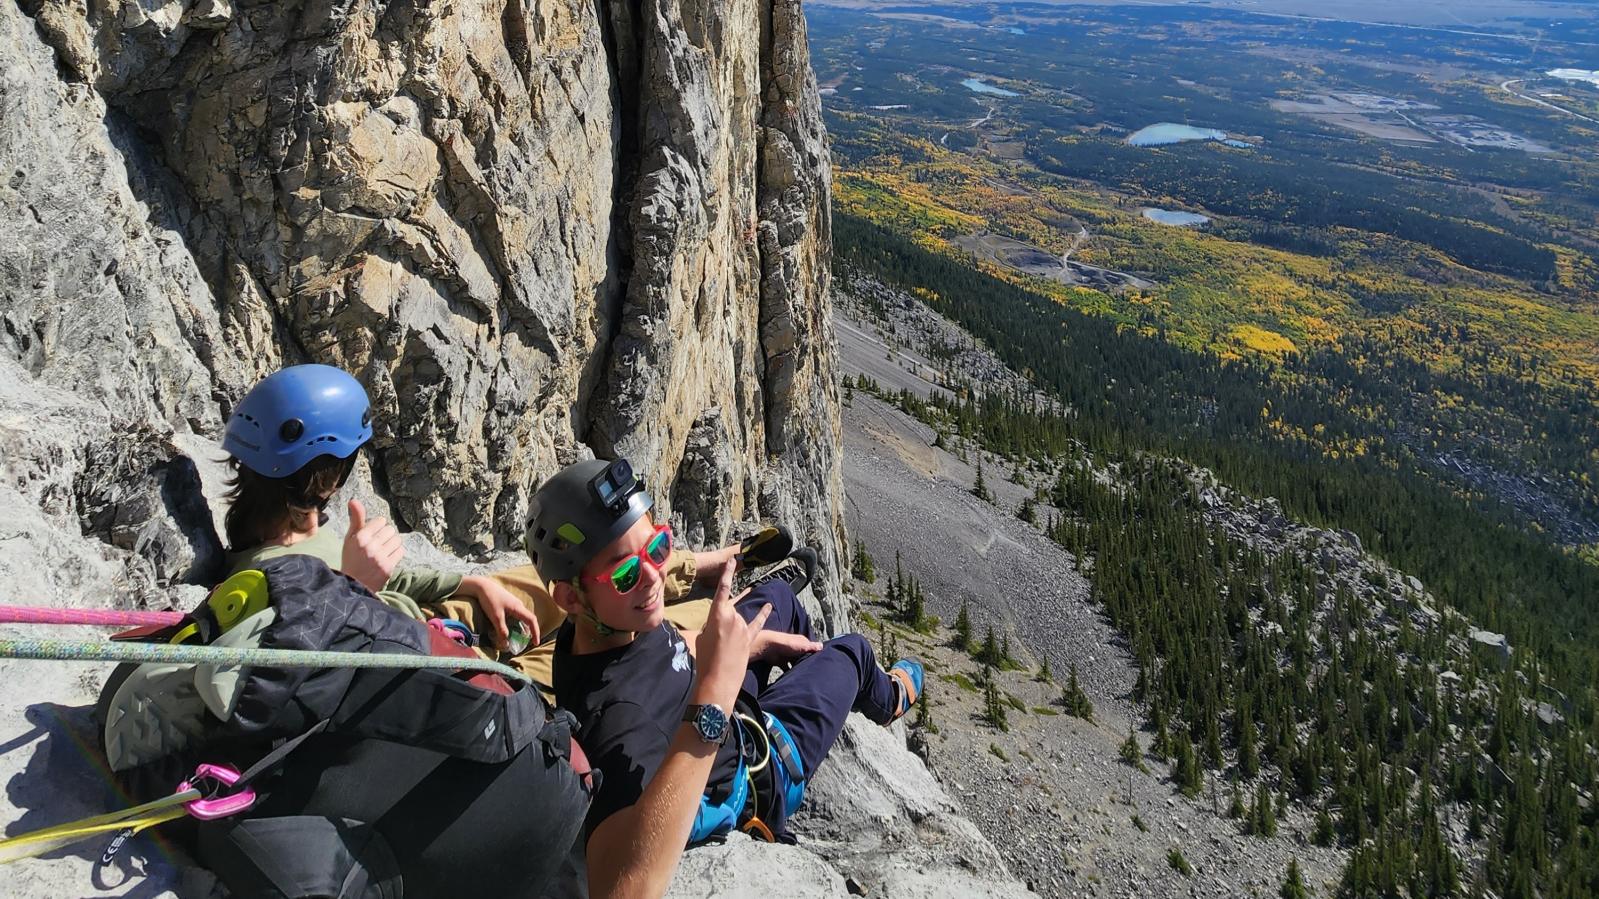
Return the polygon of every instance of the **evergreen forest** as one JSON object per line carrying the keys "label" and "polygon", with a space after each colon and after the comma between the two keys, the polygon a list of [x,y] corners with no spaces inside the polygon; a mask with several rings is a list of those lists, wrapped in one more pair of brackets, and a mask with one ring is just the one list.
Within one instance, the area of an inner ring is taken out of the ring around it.
{"label": "evergreen forest", "polygon": [[[1033,514],[1092,582],[1094,600],[1125,637],[1140,671],[1135,691],[1152,753],[1170,762],[1183,792],[1223,783],[1252,833],[1275,828],[1274,808],[1297,802],[1316,817],[1315,839],[1347,849],[1342,895],[1569,897],[1599,895],[1598,759],[1599,570],[1550,538],[1519,526],[1514,510],[1441,477],[1386,431],[1390,421],[1352,413],[1337,354],[1298,356],[1283,369],[1185,347],[1102,316],[1087,314],[857,217],[838,213],[835,222],[835,279],[870,277],[914,295],[982,341],[1060,404],[957,388],[954,400],[895,395],[900,407],[946,433],[1050,475]],[[1227,533],[1207,516],[1204,469],[1245,496],[1275,497],[1292,518],[1350,533],[1392,569],[1340,569],[1336,561],[1267,551]],[[1426,386],[1431,370],[1396,366],[1384,403]],[[1478,627],[1504,634],[1514,652],[1496,655],[1470,639]],[[1443,608],[1430,609],[1397,573],[1418,576]],[[1568,453],[1591,439],[1591,421],[1567,428]],[[1551,425],[1559,421],[1558,399],[1545,404]],[[1340,442],[1361,445],[1362,452],[1330,452]]]}

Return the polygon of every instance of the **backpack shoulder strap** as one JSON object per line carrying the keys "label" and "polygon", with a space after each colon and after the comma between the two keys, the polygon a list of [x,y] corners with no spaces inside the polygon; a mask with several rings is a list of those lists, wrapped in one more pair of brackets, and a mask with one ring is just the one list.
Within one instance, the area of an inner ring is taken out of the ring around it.
{"label": "backpack shoulder strap", "polygon": [[346,695],[329,722],[333,731],[418,746],[463,759],[487,763],[502,762],[514,757],[536,739],[561,735],[561,754],[565,754],[565,732],[546,729],[550,716],[537,690],[526,684],[508,694],[487,690],[443,671],[420,670],[361,669],[351,679]]}

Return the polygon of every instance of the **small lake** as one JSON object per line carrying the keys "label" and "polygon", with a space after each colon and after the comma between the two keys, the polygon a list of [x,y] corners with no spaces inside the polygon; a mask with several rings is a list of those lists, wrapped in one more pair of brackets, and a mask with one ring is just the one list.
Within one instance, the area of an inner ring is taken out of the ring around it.
{"label": "small lake", "polygon": [[1017,92],[991,85],[979,79],[973,78],[967,78],[960,83],[973,92],[998,96],[1011,97],[1021,96]]}
{"label": "small lake", "polygon": [[1587,70],[1572,68],[1558,68],[1546,72],[1547,76],[1570,81],[1584,81],[1599,87],[1599,70]]}
{"label": "small lake", "polygon": [[1202,225],[1208,223],[1211,219],[1207,216],[1195,213],[1157,208],[1143,208],[1141,212],[1143,217],[1165,225],[1184,227]]}
{"label": "small lake", "polygon": [[1139,130],[1127,138],[1129,144],[1143,147],[1167,145],[1190,141],[1211,140],[1227,140],[1227,133],[1215,129],[1197,128],[1189,125],[1172,123],[1158,123]]}

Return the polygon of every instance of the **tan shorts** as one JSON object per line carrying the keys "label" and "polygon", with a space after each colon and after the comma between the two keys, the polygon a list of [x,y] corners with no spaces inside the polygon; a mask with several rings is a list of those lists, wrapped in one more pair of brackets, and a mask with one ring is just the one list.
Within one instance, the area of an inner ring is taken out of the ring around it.
{"label": "tan shorts", "polygon": [[[473,599],[462,597],[453,598],[424,609],[431,617],[447,617],[461,621],[480,636],[479,654],[504,663],[524,673],[533,680],[548,701],[554,704],[552,671],[555,634],[568,615],[554,603],[546,584],[530,564],[489,574],[527,605],[538,620],[541,642],[514,656],[494,650],[495,640],[492,629]],[[693,553],[677,549],[662,570],[666,577],[666,619],[681,630],[701,630],[708,616],[710,599],[687,599],[694,583],[696,568]]]}

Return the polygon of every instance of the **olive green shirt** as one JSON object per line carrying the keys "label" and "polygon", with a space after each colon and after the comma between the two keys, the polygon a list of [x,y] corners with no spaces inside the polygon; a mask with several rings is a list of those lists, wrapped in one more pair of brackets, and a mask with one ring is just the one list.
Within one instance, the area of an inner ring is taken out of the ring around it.
{"label": "olive green shirt", "polygon": [[[384,603],[418,620],[426,620],[420,606],[438,603],[455,595],[461,585],[462,575],[421,568],[396,571],[376,595]],[[343,538],[330,529],[319,529],[315,535],[291,545],[261,545],[250,550],[228,553],[228,576],[270,559],[293,554],[310,555],[337,571],[342,566]]]}

